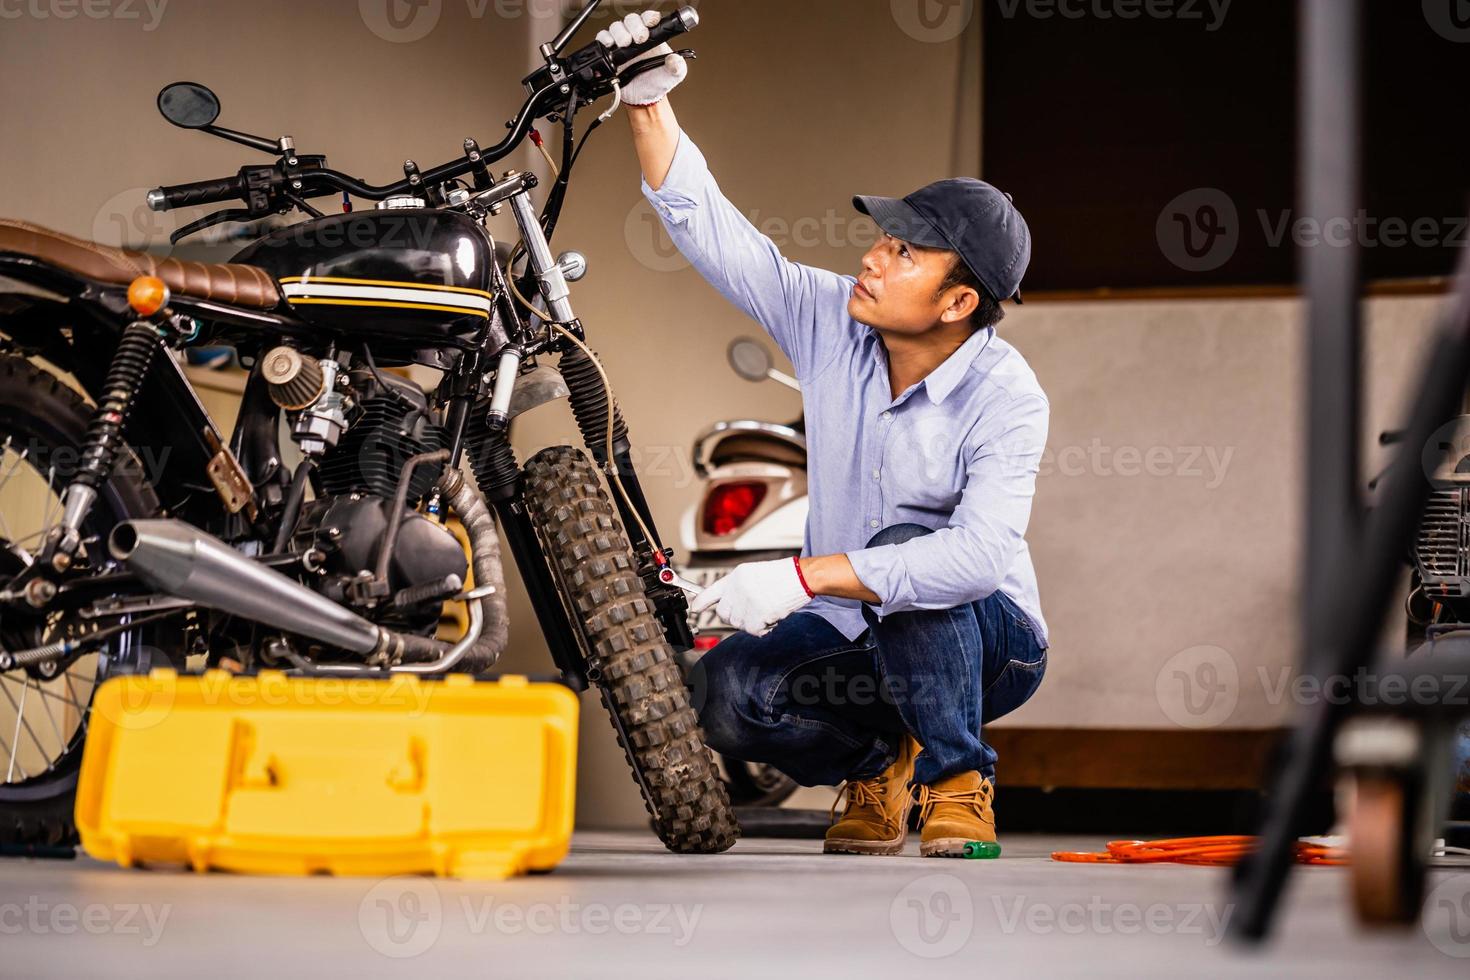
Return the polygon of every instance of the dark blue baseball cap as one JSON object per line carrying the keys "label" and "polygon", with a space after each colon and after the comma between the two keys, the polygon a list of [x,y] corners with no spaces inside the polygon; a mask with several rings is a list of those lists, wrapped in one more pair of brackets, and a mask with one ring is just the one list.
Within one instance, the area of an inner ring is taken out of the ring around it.
{"label": "dark blue baseball cap", "polygon": [[1009,298],[1021,303],[1020,286],[1031,258],[1031,238],[1028,226],[1008,195],[984,181],[972,178],[953,178],[935,182],[901,199],[858,195],[852,200],[859,211],[872,217],[882,230],[895,237],[919,246],[955,251],[997,302]]}

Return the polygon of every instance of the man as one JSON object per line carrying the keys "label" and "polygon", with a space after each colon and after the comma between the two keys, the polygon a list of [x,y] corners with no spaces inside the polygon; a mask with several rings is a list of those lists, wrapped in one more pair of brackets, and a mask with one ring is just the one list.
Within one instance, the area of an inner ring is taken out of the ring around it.
{"label": "man", "polygon": [[[680,250],[712,285],[765,328],[793,363],[804,392],[811,506],[802,558],[743,564],[693,601],[743,631],[718,644],[703,660],[701,720],[710,746],[730,757],[772,764],[806,786],[845,783],[846,810],[827,832],[824,851],[893,855],[902,852],[916,786],[924,856],[962,856],[969,841],[994,842],[993,782],[996,753],[981,739],[981,726],[1026,702],[1045,670],[1047,638],[1025,534],[1048,423],[1048,401],[1021,355],[994,333],[1002,299],[1016,297],[1030,257],[1030,232],[1007,196],[973,178],[941,181],[900,200],[859,196],[854,202],[885,234],[863,257],[860,276],[845,276],[788,262],[721,194],[698,148],[681,132],[666,96],[688,73],[684,60],[664,47],[649,54],[665,64],[634,79],[622,90],[649,198]],[[643,43],[658,14],[631,15],[599,36],[608,47]]]}

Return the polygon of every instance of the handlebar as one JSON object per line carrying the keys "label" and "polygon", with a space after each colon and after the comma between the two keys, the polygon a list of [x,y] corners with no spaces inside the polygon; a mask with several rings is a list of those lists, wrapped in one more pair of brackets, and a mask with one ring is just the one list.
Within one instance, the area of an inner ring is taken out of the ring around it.
{"label": "handlebar", "polygon": [[160,187],[147,193],[147,203],[151,210],[162,211],[176,208],[218,203],[242,198],[245,193],[245,185],[239,174],[230,177],[199,181],[178,185]]}
{"label": "handlebar", "polygon": [[[606,94],[622,68],[651,50],[700,25],[697,10],[685,5],[651,28],[648,41],[625,48],[608,49],[596,41],[563,60],[548,55],[548,64],[525,80],[532,91],[500,143],[481,152],[477,161],[462,159],[422,172],[416,185],[407,179],[381,186],[368,185],[345,174],[318,166],[296,176],[302,182],[295,196],[308,199],[343,192],[369,200],[381,200],[395,196],[420,193],[422,188],[450,182],[509,155],[523,142],[537,117],[564,110],[572,97],[589,100]],[[153,211],[250,199],[251,187],[243,170],[235,176],[160,187],[147,193],[147,205]],[[571,94],[567,86],[570,81],[585,82],[586,90]],[[286,182],[285,174],[272,184]]]}
{"label": "handlebar", "polygon": [[[663,19],[658,25],[650,29],[650,35],[647,42],[625,48],[614,49],[608,54],[615,67],[620,69],[630,62],[662,44],[670,42],[675,38],[696,28],[700,21],[698,13],[692,6],[684,6]],[[599,46],[601,42],[593,42]]]}

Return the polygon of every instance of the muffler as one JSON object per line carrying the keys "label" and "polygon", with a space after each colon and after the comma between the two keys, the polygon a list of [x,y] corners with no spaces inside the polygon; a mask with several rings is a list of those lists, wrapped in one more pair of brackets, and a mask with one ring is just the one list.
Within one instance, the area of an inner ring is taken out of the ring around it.
{"label": "muffler", "polygon": [[394,635],[275,570],[248,559],[218,539],[179,520],[155,519],[122,522],[115,527],[109,539],[109,552],[154,589],[218,610],[366,656],[391,647]]}

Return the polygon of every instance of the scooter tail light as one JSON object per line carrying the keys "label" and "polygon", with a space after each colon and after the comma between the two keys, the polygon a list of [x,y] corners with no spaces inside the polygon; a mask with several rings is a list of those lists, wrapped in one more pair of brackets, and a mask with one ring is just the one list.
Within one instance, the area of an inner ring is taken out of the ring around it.
{"label": "scooter tail light", "polygon": [[727,536],[735,532],[747,521],[760,505],[768,491],[766,485],[759,482],[732,482],[714,487],[709,493],[703,509],[702,525],[705,532],[714,536]]}

